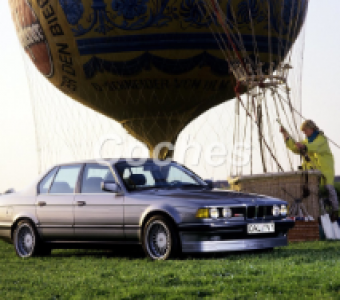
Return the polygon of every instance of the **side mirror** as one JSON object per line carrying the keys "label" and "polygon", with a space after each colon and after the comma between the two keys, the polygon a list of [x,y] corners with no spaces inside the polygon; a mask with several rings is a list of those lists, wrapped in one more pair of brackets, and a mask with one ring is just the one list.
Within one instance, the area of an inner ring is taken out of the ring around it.
{"label": "side mirror", "polygon": [[15,191],[12,187],[11,189],[9,189],[3,193],[4,195],[7,194],[15,193]]}
{"label": "side mirror", "polygon": [[213,181],[211,180],[205,180],[205,182],[211,190],[212,188],[213,190],[214,186]]}
{"label": "side mirror", "polygon": [[104,191],[114,193],[119,193],[121,190],[119,186],[119,185],[112,181],[105,181],[101,183],[101,189]]}

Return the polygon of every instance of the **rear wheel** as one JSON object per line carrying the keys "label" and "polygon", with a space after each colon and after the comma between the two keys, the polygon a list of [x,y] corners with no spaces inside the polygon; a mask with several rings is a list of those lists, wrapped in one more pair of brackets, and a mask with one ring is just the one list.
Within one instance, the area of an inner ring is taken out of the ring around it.
{"label": "rear wheel", "polygon": [[176,230],[172,223],[166,218],[160,215],[156,215],[149,220],[146,224],[143,231],[143,240],[142,242],[143,248],[147,256],[153,260],[165,260],[171,257],[178,256],[180,248],[178,235]]}
{"label": "rear wheel", "polygon": [[20,222],[19,222],[14,232],[13,236],[13,240],[16,252],[19,257],[25,258],[34,256],[45,255],[49,255],[52,249],[42,243],[38,234],[34,226],[31,222],[25,220]]}

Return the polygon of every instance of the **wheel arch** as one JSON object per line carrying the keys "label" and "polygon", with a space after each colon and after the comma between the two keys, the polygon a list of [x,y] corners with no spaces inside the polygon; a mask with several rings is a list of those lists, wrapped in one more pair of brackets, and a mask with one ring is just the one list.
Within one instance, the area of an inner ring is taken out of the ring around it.
{"label": "wheel arch", "polygon": [[[174,242],[176,246],[170,255],[176,257],[182,252],[182,244],[181,237],[179,232],[178,223],[177,222],[169,212],[159,209],[155,209],[146,214],[143,220],[141,228],[139,234],[139,238],[140,242],[143,246],[144,250],[148,256],[146,248],[145,249],[143,238],[144,240],[144,229],[146,225],[151,218],[155,216],[159,216],[163,217],[168,221],[170,222],[172,226],[174,232],[172,233],[174,236],[175,241]],[[173,251],[175,251],[175,255],[174,253]]]}
{"label": "wheel arch", "polygon": [[158,215],[162,216],[169,220],[175,227],[177,229],[178,229],[178,225],[181,221],[181,219],[179,213],[173,208],[167,208],[169,209],[161,208],[153,208],[155,209],[150,209],[145,212],[142,216],[140,220],[140,227],[139,240],[142,241],[143,233],[144,228],[146,224],[153,216]]}
{"label": "wheel arch", "polygon": [[19,222],[26,220],[32,223],[40,237],[40,233],[37,227],[38,221],[34,216],[28,215],[19,215],[15,217],[11,227],[11,239],[13,242],[13,237],[14,231],[17,226]]}

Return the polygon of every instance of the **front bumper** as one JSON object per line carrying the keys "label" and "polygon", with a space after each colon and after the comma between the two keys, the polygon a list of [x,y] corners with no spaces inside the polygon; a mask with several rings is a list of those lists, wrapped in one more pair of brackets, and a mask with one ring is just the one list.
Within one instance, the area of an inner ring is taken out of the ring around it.
{"label": "front bumper", "polygon": [[279,247],[288,245],[287,236],[288,230],[294,227],[295,222],[290,220],[279,220],[271,221],[275,223],[275,232],[266,234],[247,234],[247,225],[251,223],[268,223],[268,221],[261,220],[253,221],[245,221],[231,222],[223,222],[199,224],[183,224],[179,225],[179,229],[182,247],[182,252],[218,252],[241,251]]}
{"label": "front bumper", "polygon": [[198,252],[221,252],[242,251],[271,248],[285,246],[289,245],[286,236],[274,238],[267,238],[249,239],[239,240],[217,241],[187,241],[182,242],[182,251],[191,253]]}

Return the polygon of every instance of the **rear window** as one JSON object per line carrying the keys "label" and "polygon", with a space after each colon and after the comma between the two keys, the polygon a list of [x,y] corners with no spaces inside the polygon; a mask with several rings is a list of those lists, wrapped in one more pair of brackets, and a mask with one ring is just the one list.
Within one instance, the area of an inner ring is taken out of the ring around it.
{"label": "rear window", "polygon": [[48,193],[50,187],[54,177],[58,169],[56,166],[55,168],[50,171],[44,178],[40,183],[39,186],[38,191],[40,194],[44,194]]}
{"label": "rear window", "polygon": [[73,193],[75,189],[78,179],[79,174],[81,167],[81,165],[74,165],[70,166],[64,166],[60,167],[53,183],[50,190],[50,193],[54,194],[63,193],[61,194],[69,193]]}

